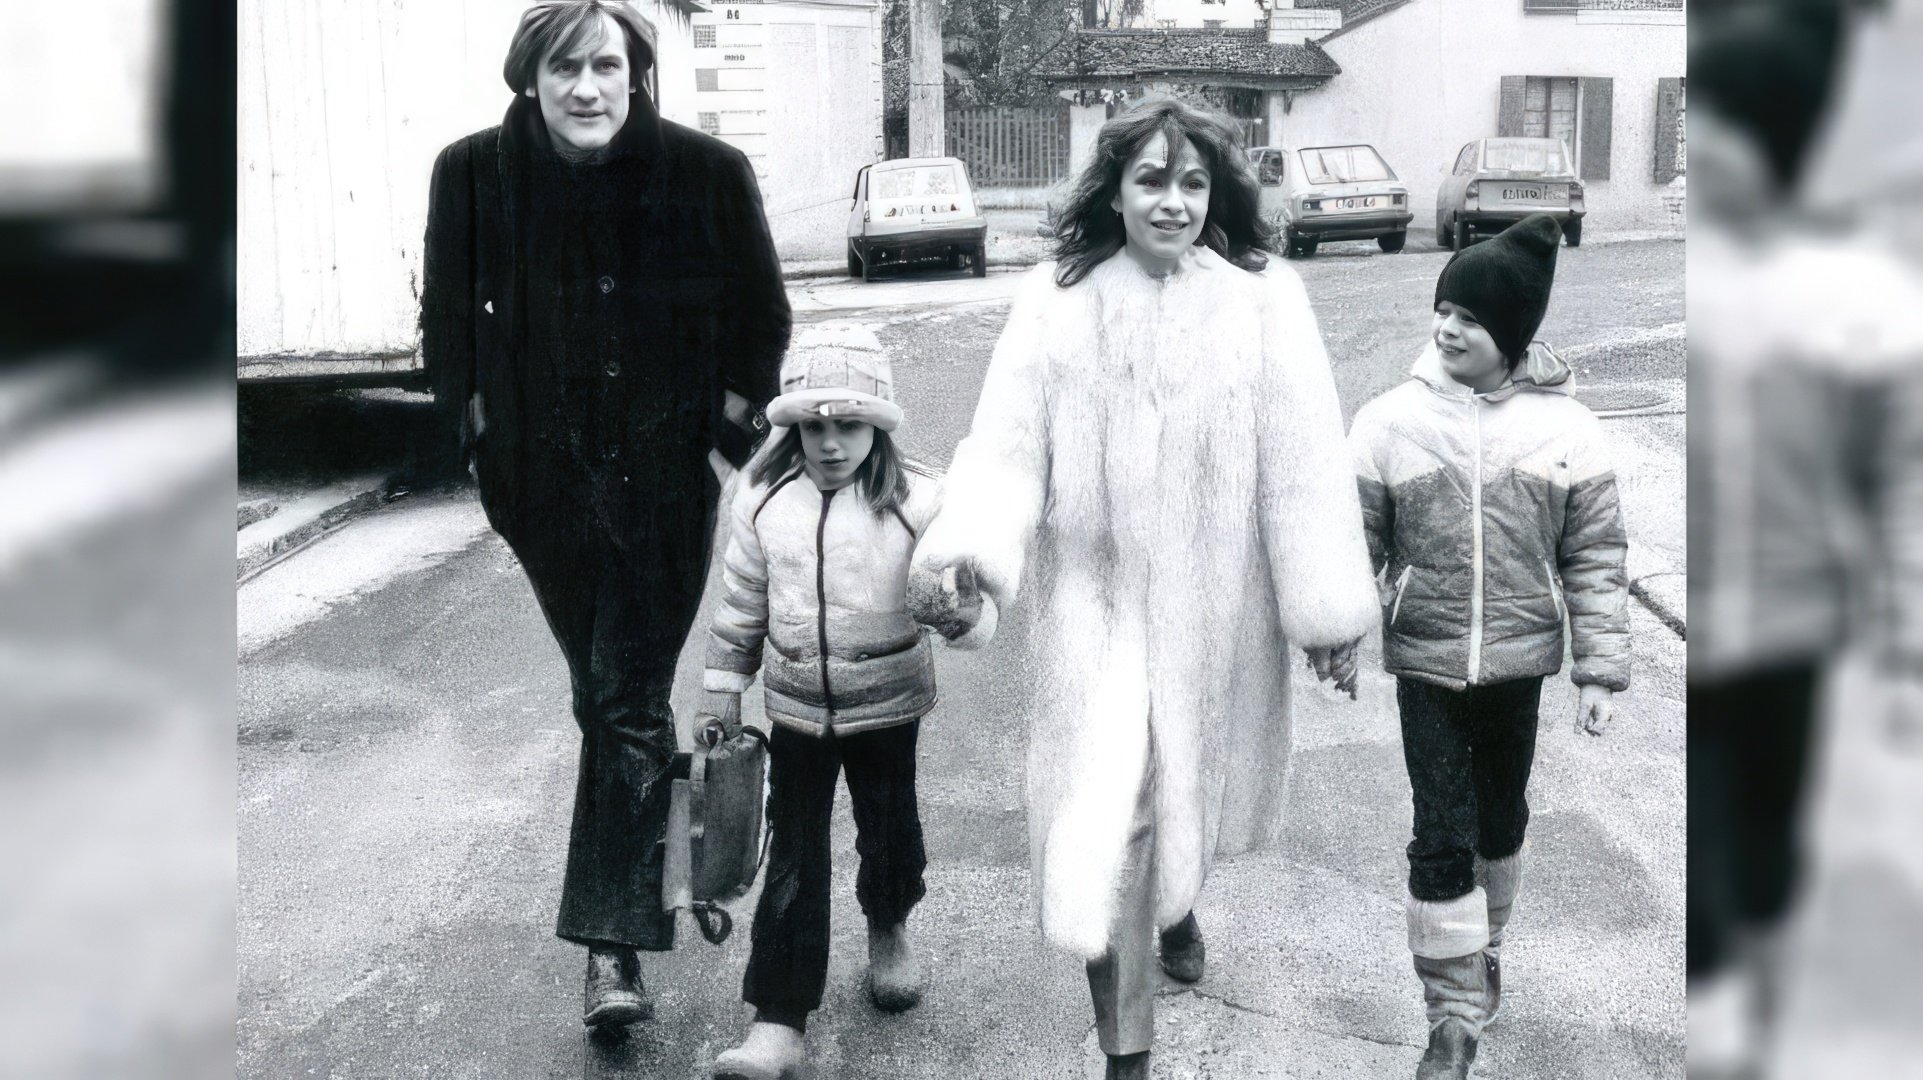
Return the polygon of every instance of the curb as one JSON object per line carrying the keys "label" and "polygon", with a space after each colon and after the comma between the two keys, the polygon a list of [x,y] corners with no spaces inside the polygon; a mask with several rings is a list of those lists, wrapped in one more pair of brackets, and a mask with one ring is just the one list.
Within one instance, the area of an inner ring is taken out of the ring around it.
{"label": "curb", "polygon": [[309,543],[358,516],[384,505],[389,499],[392,473],[373,473],[357,477],[314,491],[279,506],[262,505],[267,500],[254,500],[241,508],[242,520],[249,520],[237,533],[237,584],[243,583]]}
{"label": "curb", "polygon": [[1681,639],[1686,641],[1686,614],[1678,611],[1675,605],[1647,584],[1650,578],[1685,576],[1681,572],[1670,571],[1646,574],[1632,581],[1629,587],[1630,596],[1637,601]]}

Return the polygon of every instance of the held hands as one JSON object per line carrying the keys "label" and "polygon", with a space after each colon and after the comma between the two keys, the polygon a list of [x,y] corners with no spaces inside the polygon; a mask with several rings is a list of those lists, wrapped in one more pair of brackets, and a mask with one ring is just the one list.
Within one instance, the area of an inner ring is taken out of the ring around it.
{"label": "held hands", "polygon": [[911,569],[908,586],[908,611],[917,623],[930,627],[951,642],[973,629],[982,617],[983,599],[975,566],[972,560],[964,558],[938,569],[919,566]]}
{"label": "held hands", "polygon": [[693,718],[693,739],[697,746],[711,750],[727,739],[735,737],[741,732],[740,693],[705,691],[703,708]]}
{"label": "held hands", "polygon": [[1606,686],[1587,684],[1580,687],[1579,701],[1575,726],[1576,733],[1601,737],[1615,718],[1614,692]]}
{"label": "held hands", "polygon": [[1356,700],[1359,675],[1357,653],[1361,642],[1359,638],[1341,645],[1305,648],[1304,652],[1320,683],[1333,679],[1336,691],[1348,694],[1352,701]]}

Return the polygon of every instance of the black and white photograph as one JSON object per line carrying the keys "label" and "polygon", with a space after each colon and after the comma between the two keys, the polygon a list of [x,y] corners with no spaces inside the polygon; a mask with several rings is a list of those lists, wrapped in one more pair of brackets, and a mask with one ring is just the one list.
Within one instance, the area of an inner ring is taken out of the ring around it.
{"label": "black and white photograph", "polygon": [[0,13],[0,53],[27,91],[0,140],[0,684],[0,971],[0,1077],[627,1077],[697,1080],[1219,1080],[1303,1078],[1784,1080],[1923,1076],[1923,216],[1917,0],[111,0]]}

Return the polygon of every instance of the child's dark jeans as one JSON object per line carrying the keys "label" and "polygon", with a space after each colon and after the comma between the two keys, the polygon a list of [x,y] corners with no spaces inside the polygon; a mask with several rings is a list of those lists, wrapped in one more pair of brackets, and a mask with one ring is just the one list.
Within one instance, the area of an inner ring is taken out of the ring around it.
{"label": "child's dark jeans", "polygon": [[1457,691],[1405,677],[1398,677],[1398,699],[1405,757],[1413,791],[1414,837],[1408,846],[1410,894],[1419,900],[1440,902],[1464,896],[1474,889],[1475,858],[1496,859],[1514,854],[1522,845],[1529,816],[1525,793],[1533,759],[1542,679],[1541,675]]}
{"label": "child's dark jeans", "polygon": [[856,897],[871,926],[884,927],[901,923],[924,894],[925,854],[915,788],[916,747],[919,721],[848,736],[819,738],[776,725],[770,739],[770,788],[768,819],[772,832],[765,881],[753,922],[751,954],[744,978],[743,998],[769,1018],[798,1027],[822,1001],[829,955],[832,814],[837,776],[845,767],[857,837]]}
{"label": "child's dark jeans", "polygon": [[1739,931],[1773,927],[1786,917],[1799,879],[1799,825],[1808,782],[1819,672],[1806,664],[1759,671],[1726,681],[1690,680],[1687,693],[1687,973],[1691,978],[1714,973],[1726,964],[1732,941]]}

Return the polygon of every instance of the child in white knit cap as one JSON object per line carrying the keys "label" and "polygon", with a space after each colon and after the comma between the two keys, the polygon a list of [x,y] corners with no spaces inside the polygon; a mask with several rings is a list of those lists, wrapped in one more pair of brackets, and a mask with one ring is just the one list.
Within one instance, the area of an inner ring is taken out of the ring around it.
{"label": "child in white knit cap", "polygon": [[858,835],[857,898],[869,924],[869,995],[883,1011],[902,1011],[918,1003],[922,979],[905,933],[905,919],[924,892],[925,857],[915,790],[915,755],[919,721],[937,702],[930,645],[905,608],[909,565],[917,538],[934,514],[937,484],[908,470],[890,436],[902,421],[888,362],[873,331],[854,325],[824,324],[798,334],[767,416],[775,428],[736,486],[724,567],[725,598],[714,615],[706,658],[707,713],[720,718],[730,735],[740,726],[740,694],[762,673],[767,714],[773,723],[768,818],[772,832],[766,879],[756,912],[742,997],[758,1011],[746,1041],[716,1057],[713,1077],[763,1080],[794,1075],[803,1066],[805,1018],[821,1004],[829,952],[830,826],[837,776],[845,768]]}

